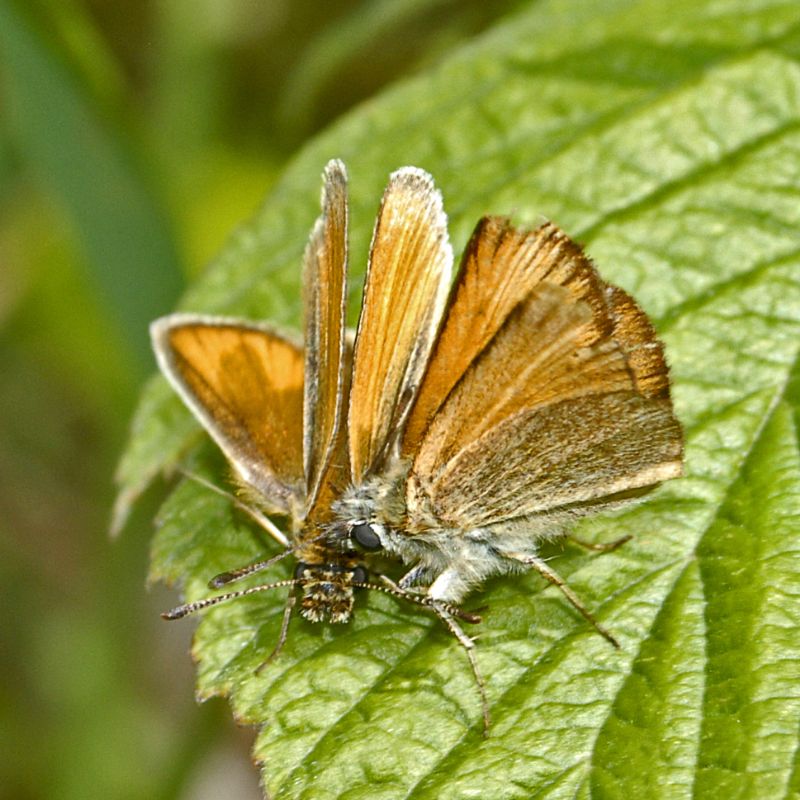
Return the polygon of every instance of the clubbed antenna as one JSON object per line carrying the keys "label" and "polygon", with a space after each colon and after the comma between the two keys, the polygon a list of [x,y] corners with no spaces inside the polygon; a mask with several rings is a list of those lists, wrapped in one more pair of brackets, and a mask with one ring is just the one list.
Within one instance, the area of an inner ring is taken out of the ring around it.
{"label": "clubbed antenna", "polygon": [[162,618],[166,620],[173,620],[180,619],[195,612],[235,598],[278,588],[297,585],[299,581],[295,579],[288,579],[280,581],[257,586],[181,605],[161,614]]}
{"label": "clubbed antenna", "polygon": [[220,573],[209,581],[209,588],[215,589],[249,576],[265,569],[280,561],[289,555],[294,554],[298,550],[324,538],[328,535],[326,530],[314,537],[303,541],[289,547],[280,553],[267,559],[257,561],[233,570]]}

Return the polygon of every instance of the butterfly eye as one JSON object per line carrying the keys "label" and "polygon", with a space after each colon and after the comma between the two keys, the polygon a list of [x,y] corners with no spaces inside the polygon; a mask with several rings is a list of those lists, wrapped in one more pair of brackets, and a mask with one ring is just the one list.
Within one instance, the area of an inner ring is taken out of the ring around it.
{"label": "butterfly eye", "polygon": [[368,574],[366,569],[362,566],[358,564],[353,570],[351,579],[352,583],[366,583],[368,580]]}
{"label": "butterfly eye", "polygon": [[367,523],[361,523],[354,526],[351,530],[350,534],[354,541],[363,549],[369,551],[381,550],[383,546],[379,537],[371,525]]}

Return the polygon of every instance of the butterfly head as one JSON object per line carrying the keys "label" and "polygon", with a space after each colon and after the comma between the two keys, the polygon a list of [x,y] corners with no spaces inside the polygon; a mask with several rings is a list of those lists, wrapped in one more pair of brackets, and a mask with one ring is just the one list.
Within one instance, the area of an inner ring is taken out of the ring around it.
{"label": "butterfly head", "polygon": [[400,529],[407,511],[401,493],[408,466],[404,462],[399,469],[386,476],[374,476],[358,485],[351,486],[334,503],[332,509],[336,520],[328,530],[328,544],[341,550],[364,554],[371,554],[392,549],[390,531],[395,528]]}

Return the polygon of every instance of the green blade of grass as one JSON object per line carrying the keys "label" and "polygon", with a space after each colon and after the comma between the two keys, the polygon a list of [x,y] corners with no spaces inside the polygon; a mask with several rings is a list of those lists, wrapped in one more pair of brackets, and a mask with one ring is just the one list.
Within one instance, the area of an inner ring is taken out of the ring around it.
{"label": "green blade of grass", "polygon": [[0,60],[3,83],[11,110],[8,118],[16,146],[45,192],[55,198],[71,219],[84,253],[91,280],[96,285],[142,369],[152,363],[147,337],[147,324],[156,315],[170,309],[182,285],[180,265],[168,220],[147,178],[146,171],[126,136],[70,68],[58,42],[46,35],[23,4],[10,0],[0,0]]}

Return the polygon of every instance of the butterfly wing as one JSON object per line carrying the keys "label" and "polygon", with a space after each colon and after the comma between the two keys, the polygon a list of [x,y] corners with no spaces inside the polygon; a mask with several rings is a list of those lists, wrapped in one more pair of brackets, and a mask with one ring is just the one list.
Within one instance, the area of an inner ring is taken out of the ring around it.
{"label": "butterfly wing", "polygon": [[160,368],[182,399],[225,454],[240,479],[257,493],[267,510],[296,516],[305,496],[303,457],[303,387],[304,361],[302,348],[265,327],[242,321],[188,314],[174,314],[157,320],[151,325],[151,337]]}
{"label": "butterfly wing", "polygon": [[586,504],[653,485],[681,474],[681,432],[667,401],[653,402],[631,391],[573,398],[516,414],[454,457],[433,481],[426,481],[416,472],[412,491],[418,508],[422,493],[428,510],[446,526],[467,529]]}
{"label": "butterfly wing", "polygon": [[[416,453],[429,424],[462,376],[497,333],[517,306],[536,285],[544,281],[565,287],[574,300],[582,300],[592,309],[602,295],[602,281],[578,247],[550,222],[532,231],[515,228],[507,218],[490,216],[479,222],[464,252],[443,327],[405,431],[402,450],[407,455]],[[593,313],[591,326],[586,327],[587,343],[608,334],[608,320],[601,314]]]}
{"label": "butterfly wing", "polygon": [[305,253],[304,270],[305,338],[305,372],[303,414],[303,454],[307,501],[311,509],[318,500],[321,488],[334,451],[343,411],[347,249],[347,178],[344,166],[339,160],[332,160],[325,168],[322,198],[322,213],[314,227]]}
{"label": "butterfly wing", "polygon": [[649,486],[681,474],[682,434],[670,403],[668,374],[662,347],[645,315],[624,291],[605,285],[581,250],[552,225],[552,233],[545,240],[550,268],[510,312],[489,342],[447,396],[427,428],[415,458],[407,487],[411,531],[431,515],[445,525],[468,528],[538,513],[571,504],[594,502],[604,497]]}
{"label": "butterfly wing", "polygon": [[405,168],[393,173],[384,195],[374,231],[365,283],[364,298],[356,335],[348,423],[349,448],[352,480],[359,484],[369,472],[379,468],[397,441],[421,380],[440,321],[449,286],[452,261],[441,197],[428,174],[416,168]]}

